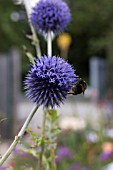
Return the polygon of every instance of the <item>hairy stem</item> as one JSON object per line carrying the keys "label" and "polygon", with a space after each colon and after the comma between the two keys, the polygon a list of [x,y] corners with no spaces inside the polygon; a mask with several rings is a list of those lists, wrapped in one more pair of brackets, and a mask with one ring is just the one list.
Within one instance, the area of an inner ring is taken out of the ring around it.
{"label": "hairy stem", "polygon": [[52,170],[58,170],[56,168],[55,155],[55,151],[53,146],[51,149],[51,158],[52,162],[51,160],[51,166]]}
{"label": "hairy stem", "polygon": [[15,136],[15,138],[13,142],[10,146],[9,148],[0,160],[0,165],[2,165],[7,159],[12,152],[14,148],[20,140],[24,134],[27,127],[32,119],[38,108],[38,106],[35,106],[35,107],[30,113],[25,122],[17,136]]}
{"label": "hairy stem", "polygon": [[40,57],[41,57],[41,51],[39,43],[39,40],[33,26],[30,24],[31,29],[32,33],[33,44],[35,47],[37,56]]}
{"label": "hairy stem", "polygon": [[43,159],[44,149],[44,145],[46,144],[44,144],[45,130],[46,116],[46,111],[44,110],[43,120],[42,125],[41,140],[42,138],[41,146],[41,150],[39,154],[38,163],[38,170],[43,170]]}
{"label": "hairy stem", "polygon": [[50,153],[51,157],[51,169],[53,170],[57,170],[55,159],[55,143],[54,138],[52,136],[53,132],[52,131],[54,127],[52,117],[52,115],[49,116],[51,116],[50,125],[50,130],[49,128],[50,132],[50,140],[53,144],[54,142],[54,144],[51,145]]}

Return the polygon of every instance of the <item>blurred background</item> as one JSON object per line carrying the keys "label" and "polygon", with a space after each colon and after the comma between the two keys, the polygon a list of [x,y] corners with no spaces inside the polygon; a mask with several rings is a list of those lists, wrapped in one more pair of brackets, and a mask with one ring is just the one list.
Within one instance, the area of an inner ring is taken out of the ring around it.
{"label": "blurred background", "polygon": [[[106,149],[103,149],[103,142],[109,142],[111,147],[110,153],[113,152],[113,79],[113,0],[75,0],[67,0],[72,14],[72,19],[70,24],[65,32],[55,38],[53,42],[53,55],[59,55],[70,62],[76,70],[76,74],[78,75],[86,81],[88,85],[85,95],[70,96],[64,105],[62,105],[60,109],[58,108],[59,113],[61,113],[61,119],[58,124],[63,128],[71,130],[72,134],[70,140],[73,144],[73,145],[69,144],[69,140],[59,141],[65,145],[74,146],[74,141],[81,142],[84,147],[88,142],[88,148],[83,148],[85,157],[87,157],[87,164],[89,167],[90,157],[92,162],[89,169],[93,170],[93,167],[97,157],[102,152],[106,152]],[[30,41],[26,36],[31,34],[25,11],[23,7],[14,5],[12,1],[6,0],[1,0],[0,11],[0,84],[0,139],[5,141],[4,144],[4,151],[0,147],[0,152],[4,152],[8,145],[8,141],[17,133],[32,108],[32,104],[26,98],[24,92],[23,83],[26,72],[27,73],[29,61],[24,52],[23,46],[26,46],[29,51],[35,55],[35,50]],[[37,127],[42,117],[41,118],[42,109],[39,109],[39,114],[37,114],[30,125],[32,129],[37,131]],[[40,43],[42,54],[46,54],[46,40],[40,35],[38,35]],[[113,153],[112,156],[106,163],[102,163],[100,167],[104,167],[108,163],[112,162],[113,158]],[[80,155],[73,161],[78,162],[83,164],[83,160],[81,160]],[[73,122],[73,128],[68,125]],[[90,149],[90,143],[93,149]],[[67,141],[67,144],[62,142]],[[66,137],[64,133],[64,140]],[[73,119],[67,119],[71,117]],[[74,170],[76,170],[74,166]]]}

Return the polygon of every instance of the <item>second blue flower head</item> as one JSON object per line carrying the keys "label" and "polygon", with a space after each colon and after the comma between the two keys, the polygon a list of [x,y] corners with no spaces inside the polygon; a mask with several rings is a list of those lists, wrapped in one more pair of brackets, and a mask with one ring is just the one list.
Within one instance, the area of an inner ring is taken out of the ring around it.
{"label": "second blue flower head", "polygon": [[71,16],[70,11],[67,4],[61,0],[40,0],[35,6],[32,10],[31,17],[31,21],[34,26],[38,32],[44,33],[48,33],[48,31],[52,31],[53,33],[57,34],[61,32],[66,28],[69,23],[71,19]]}

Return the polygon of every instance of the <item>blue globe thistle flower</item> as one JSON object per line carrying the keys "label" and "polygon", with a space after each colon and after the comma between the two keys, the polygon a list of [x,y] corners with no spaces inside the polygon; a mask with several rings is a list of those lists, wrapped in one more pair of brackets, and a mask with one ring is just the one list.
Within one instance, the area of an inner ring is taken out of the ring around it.
{"label": "blue globe thistle flower", "polygon": [[71,19],[71,16],[70,11],[66,3],[61,0],[40,0],[34,7],[32,10],[31,15],[31,21],[34,26],[38,32],[47,33],[48,31],[52,31],[53,33],[57,34],[65,29],[69,23]]}
{"label": "blue globe thistle flower", "polygon": [[76,74],[75,76],[74,70],[71,65],[62,59],[62,58],[54,56],[52,57],[42,56],[40,59],[36,58],[35,60],[35,64],[31,64],[31,69],[28,73],[25,80],[25,84],[26,94],[31,101],[35,102],[38,106],[43,105],[46,107],[52,106],[50,107],[54,108],[55,105],[60,106],[60,103],[63,103],[68,94],[72,87],[72,84],[75,83],[76,79]]}

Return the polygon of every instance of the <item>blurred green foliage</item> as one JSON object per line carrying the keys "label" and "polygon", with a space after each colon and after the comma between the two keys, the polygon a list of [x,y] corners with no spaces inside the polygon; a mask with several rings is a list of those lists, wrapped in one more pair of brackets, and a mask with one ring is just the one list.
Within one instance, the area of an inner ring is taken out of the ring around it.
{"label": "blurred green foliage", "polygon": [[[101,170],[104,166],[110,164],[108,163],[112,162],[113,156],[113,151],[109,152],[103,152],[102,148],[103,144],[112,144],[113,140],[110,138],[104,136],[100,131],[101,130],[97,131],[93,130],[90,126],[90,129],[85,129],[82,131],[74,131],[72,130],[62,131],[57,140],[58,144],[57,150],[56,153],[56,158],[57,170],[62,170],[60,169],[67,170]],[[13,156],[10,162],[9,163],[10,166],[15,168],[14,169],[15,170],[23,170],[27,168],[29,170],[36,170],[37,168],[37,163],[38,161],[36,152],[38,152],[37,148],[32,146],[32,148],[30,143],[28,143],[27,139],[25,139],[21,142],[25,145],[23,145],[23,149],[19,147],[15,151]],[[86,138],[86,134],[88,134],[89,133],[94,133],[98,136],[98,140],[92,142]],[[110,157],[105,157],[105,161],[101,159],[101,155],[105,153],[107,154],[112,153]],[[50,162],[51,162],[49,156],[47,147],[45,151],[46,159]],[[13,169],[9,169],[9,170],[13,170]],[[26,137],[29,138],[29,136]],[[22,143],[21,146],[22,148]]]}
{"label": "blurred green foliage", "polygon": [[20,8],[19,7],[14,5],[12,1],[4,0],[6,1],[2,0],[1,0],[0,11],[0,23],[1,21],[0,30],[0,51],[3,52],[9,51],[10,47],[15,46],[19,46],[20,48],[20,45],[25,39],[24,35],[22,31],[25,30],[26,26],[25,28],[25,20],[24,22],[20,21],[22,22],[15,22],[11,20],[11,14],[16,11],[16,12],[20,10]]}
{"label": "blurred green foliage", "polygon": [[[81,76],[87,77],[88,75],[88,62],[90,57],[96,55],[106,58],[111,62],[109,63],[113,63],[112,55],[113,51],[112,45],[113,45],[113,10],[112,11],[113,2],[112,0],[106,1],[108,0],[85,0],[87,1],[81,0],[77,0],[75,1],[71,0],[67,0],[68,5],[69,4],[72,14],[72,19],[71,23],[68,28],[67,31],[71,34],[73,42],[72,42],[69,53],[69,61],[73,64],[80,75]],[[34,52],[33,48],[30,47],[30,41],[26,38],[25,34],[30,34],[30,30],[27,21],[26,16],[25,14],[25,19],[20,20],[17,22],[12,21],[11,18],[11,14],[15,12],[21,12],[25,10],[22,6],[17,6],[13,4],[13,1],[5,0],[1,0],[0,11],[0,19],[1,23],[0,28],[0,52],[4,52],[9,51],[9,49],[13,46],[18,46],[18,47],[23,54],[23,50],[22,45],[26,45],[30,50],[30,51]],[[40,38],[43,55],[45,53],[46,45],[46,44],[44,40],[41,35]],[[59,54],[57,46],[56,41],[54,41],[53,54]],[[26,65],[24,65],[23,68],[23,72],[25,72],[27,68],[26,69]],[[23,58],[25,64],[26,62],[24,57],[24,59]]]}
{"label": "blurred green foliage", "polygon": [[85,0],[87,1],[79,0],[73,1],[71,0],[69,5],[70,5],[72,13],[72,21],[70,25],[69,30],[72,36],[73,40],[73,42],[70,53],[70,60],[72,61],[79,71],[82,76],[83,73],[87,74],[88,72],[87,68],[88,64],[88,60],[90,57],[95,55],[103,57],[110,59],[113,51],[110,47],[113,43],[113,18],[112,20],[113,12],[112,8],[113,4],[112,0],[107,1],[105,0],[96,0],[98,1],[92,0]]}

